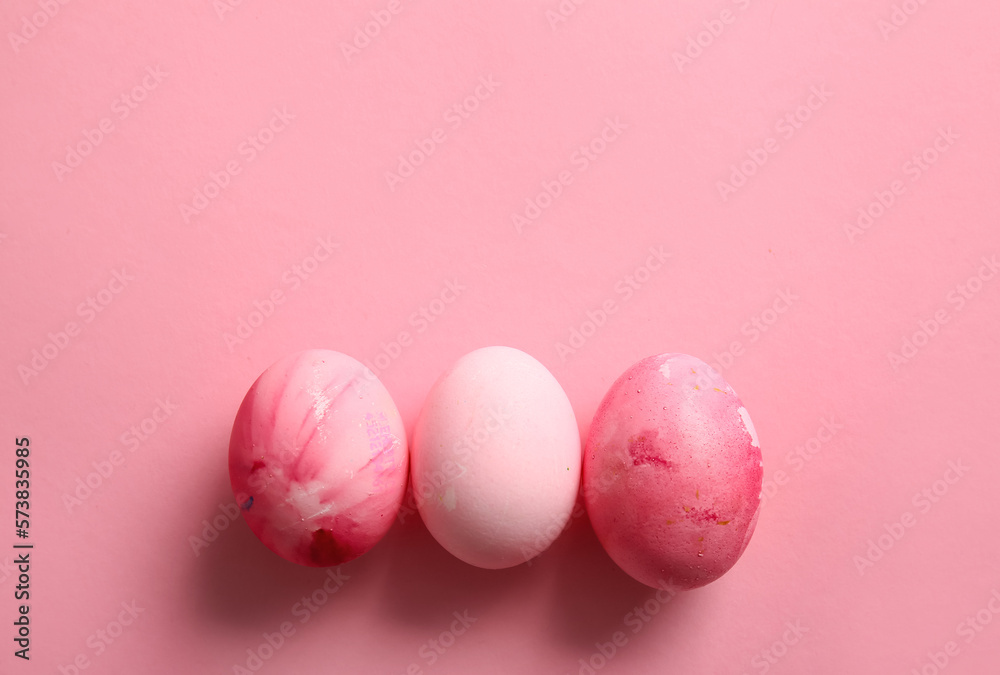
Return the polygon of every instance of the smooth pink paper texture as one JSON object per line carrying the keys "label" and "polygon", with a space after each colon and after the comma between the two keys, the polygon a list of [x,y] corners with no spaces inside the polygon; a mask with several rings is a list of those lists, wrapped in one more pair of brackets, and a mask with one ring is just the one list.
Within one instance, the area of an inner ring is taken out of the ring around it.
{"label": "smooth pink paper texture", "polygon": [[[0,392],[0,660],[2,673],[713,673],[994,673],[1000,660],[1000,531],[998,426],[1000,73],[999,10],[994,3],[905,0],[812,3],[765,0],[474,3],[385,0],[331,4],[214,0],[153,3],[11,0],[0,7],[0,311],[4,324]],[[296,567],[267,551],[235,513],[226,467],[230,428],[245,391],[268,364],[299,349],[332,348],[369,363],[394,397],[409,433],[432,382],[460,355],[487,344],[522,348],[552,370],[571,399],[584,437],[607,386],[629,365],[651,354],[684,351],[717,366],[751,413],[763,451],[765,506],[742,560],[718,582],[668,600],[617,570],[582,515],[534,564],[498,571],[472,568],[446,553],[411,512],[370,553],[334,571]],[[29,663],[14,656],[19,575],[13,543],[31,542]],[[30,439],[29,537],[15,536],[15,442]]]}

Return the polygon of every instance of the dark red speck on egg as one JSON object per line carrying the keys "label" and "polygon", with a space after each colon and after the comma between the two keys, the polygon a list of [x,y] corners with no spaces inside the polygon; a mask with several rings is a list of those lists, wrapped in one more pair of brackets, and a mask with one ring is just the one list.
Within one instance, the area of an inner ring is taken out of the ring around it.
{"label": "dark red speck on egg", "polygon": [[347,549],[340,545],[334,537],[331,531],[324,529],[318,529],[314,531],[309,551],[310,559],[318,566],[329,566],[338,564],[344,561],[348,554]]}
{"label": "dark red speck on egg", "polygon": [[707,509],[691,508],[688,514],[688,518],[696,521],[697,522],[719,522],[719,516],[712,509]]}
{"label": "dark red speck on egg", "polygon": [[661,457],[656,448],[655,444],[644,435],[640,436],[629,439],[629,453],[632,458],[634,467],[643,464],[652,464],[668,468],[672,468],[672,464]]}
{"label": "dark red speck on egg", "polygon": [[265,465],[261,460],[260,462],[259,460],[254,462],[251,468],[251,473],[253,473],[261,469],[265,469]]}

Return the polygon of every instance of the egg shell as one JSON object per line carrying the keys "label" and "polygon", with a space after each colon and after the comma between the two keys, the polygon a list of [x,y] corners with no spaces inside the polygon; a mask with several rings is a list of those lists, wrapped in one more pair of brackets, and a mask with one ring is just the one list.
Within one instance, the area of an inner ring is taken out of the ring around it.
{"label": "egg shell", "polygon": [[586,443],[583,471],[584,498],[593,528],[610,557],[630,576],[652,587],[681,590],[702,586],[720,577],[734,565],[748,545],[760,512],[763,469],[758,438],[749,414],[734,390],[716,371],[697,358],[684,354],[661,354],[637,362],[613,383],[597,410]]}
{"label": "egg shell", "polygon": [[485,347],[465,355],[440,377],[429,393],[414,429],[411,462],[413,496],[426,527],[442,546],[463,561],[482,568],[499,569],[523,563],[545,550],[562,530],[568,520],[578,495],[582,456],[579,432],[572,406],[558,382],[544,366],[528,354],[509,347]]}
{"label": "egg shell", "polygon": [[352,560],[370,549],[386,533],[395,518],[406,487],[408,460],[405,430],[397,408],[386,389],[365,366],[345,354],[328,350],[308,350],[283,358],[264,371],[248,391],[236,416],[230,441],[229,466],[232,488],[244,518],[257,537],[274,552],[290,561],[307,566],[330,566]]}

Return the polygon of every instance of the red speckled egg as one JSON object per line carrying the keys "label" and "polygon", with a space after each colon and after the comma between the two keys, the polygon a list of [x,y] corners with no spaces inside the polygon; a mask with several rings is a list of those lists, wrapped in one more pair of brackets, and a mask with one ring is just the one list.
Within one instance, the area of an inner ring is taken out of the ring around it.
{"label": "red speckled egg", "polygon": [[644,359],[630,367],[610,388],[595,414],[585,450],[583,469],[584,500],[595,532],[612,559],[633,578],[652,587],[679,590],[700,587],[720,577],[734,565],[748,545],[760,511],[763,468],[759,443],[751,418],[734,390],[716,371],[697,358],[683,354],[664,354]]}

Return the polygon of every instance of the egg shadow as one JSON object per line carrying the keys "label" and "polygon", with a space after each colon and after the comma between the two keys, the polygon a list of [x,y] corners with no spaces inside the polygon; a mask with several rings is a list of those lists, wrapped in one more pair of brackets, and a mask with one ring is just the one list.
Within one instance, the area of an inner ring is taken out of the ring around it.
{"label": "egg shadow", "polygon": [[464,562],[451,554],[434,539],[416,512],[407,512],[405,505],[400,518],[377,548],[379,554],[387,559],[387,572],[384,580],[381,607],[387,619],[420,627],[437,630],[443,616],[449,616],[452,612],[469,610],[485,614],[489,608],[510,595],[514,590],[539,581],[540,570],[524,565],[503,569],[483,569]]}
{"label": "egg shadow", "polygon": [[551,604],[550,638],[562,643],[582,657],[594,651],[597,643],[607,643],[615,632],[620,631],[631,637],[655,619],[657,623],[679,621],[693,598],[685,592],[673,594],[652,588],[633,579],[618,567],[604,549],[593,530],[587,515],[583,514],[573,519],[550,550],[542,555],[551,556],[559,569],[554,576]]}
{"label": "egg shadow", "polygon": [[[237,626],[256,626],[273,621],[277,618],[286,619],[295,604],[321,587],[328,579],[329,568],[316,568],[299,565],[285,560],[266,547],[253,533],[240,514],[218,536],[199,550],[195,569],[197,601],[204,615],[221,623]],[[227,477],[222,475],[217,493],[218,499],[208,503],[216,506],[207,508],[203,518],[210,522],[221,513],[217,504],[236,504]],[[339,567],[352,577],[351,567],[357,563],[353,561]],[[331,602],[339,596],[331,595]]]}

